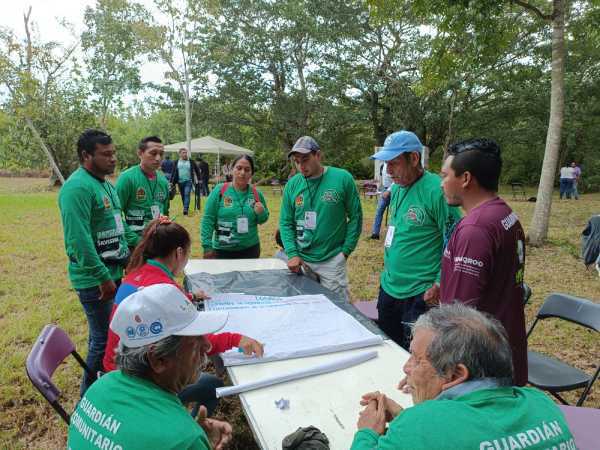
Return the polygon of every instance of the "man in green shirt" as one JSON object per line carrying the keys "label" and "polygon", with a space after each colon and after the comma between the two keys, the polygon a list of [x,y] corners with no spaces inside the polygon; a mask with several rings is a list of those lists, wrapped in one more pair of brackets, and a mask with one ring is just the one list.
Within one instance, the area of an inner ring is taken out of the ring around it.
{"label": "man in green shirt", "polygon": [[458,208],[448,206],[441,188],[440,177],[423,169],[421,160],[423,145],[414,133],[405,130],[393,133],[386,138],[383,148],[371,158],[387,162],[387,170],[393,181],[389,212],[389,223],[384,245],[384,268],[381,274],[378,302],[379,326],[391,339],[407,350],[410,341],[410,324],[439,301],[439,287],[441,260],[445,237],[461,216]]}
{"label": "man in green shirt", "polygon": [[170,284],[158,284],[149,286],[130,295],[119,306],[110,324],[111,328],[120,338],[116,359],[118,369],[103,376],[89,389],[79,403],[71,418],[68,434],[67,448],[74,450],[98,449],[129,450],[143,449],[222,450],[232,438],[232,427],[226,422],[206,418],[206,407],[201,407],[197,424],[176,396],[186,386],[197,379],[200,370],[206,359],[210,344],[205,335],[220,330],[227,322],[227,312],[199,312],[178,287]]}
{"label": "man in green shirt", "polygon": [[358,192],[352,175],[344,169],[321,165],[321,148],[312,137],[304,136],[299,139],[288,154],[293,160],[298,170],[297,174],[289,180],[284,189],[280,215],[280,233],[288,259],[288,266],[291,271],[298,272],[306,267],[318,275],[323,286],[349,299],[346,260],[356,247],[362,228],[362,209]]}
{"label": "man in green shirt", "polygon": [[140,237],[149,222],[161,215],[169,215],[169,184],[165,176],[159,171],[164,152],[164,146],[158,136],[149,136],[142,139],[139,143],[137,153],[141,163],[126,170],[117,179],[116,187],[124,214],[127,225]]}
{"label": "man in green shirt", "polygon": [[[115,189],[106,176],[113,173],[116,165],[115,150],[110,136],[102,131],[89,129],[83,132],[77,143],[77,151],[81,166],[69,178],[59,192],[59,205],[63,227],[65,248],[69,262],[68,271],[71,284],[77,293],[86,315],[89,328],[87,363],[94,373],[102,369],[102,361],[106,344],[109,320],[112,309],[115,292],[130,253],[128,247],[134,246],[138,239],[123,220],[119,197]],[[81,395],[95,379],[84,372],[81,388]]]}
{"label": "man in green shirt", "polygon": [[414,406],[406,409],[379,392],[364,394],[360,403],[366,407],[360,414],[351,450],[391,450],[401,449],[422,450],[437,449],[441,450],[470,449],[488,450],[511,449],[576,449],[575,443],[562,412],[547,396],[537,389],[514,387],[512,383],[513,372],[511,351],[504,328],[497,320],[463,304],[453,304],[435,308],[418,318],[414,327],[414,334],[410,347],[411,355],[404,367]]}

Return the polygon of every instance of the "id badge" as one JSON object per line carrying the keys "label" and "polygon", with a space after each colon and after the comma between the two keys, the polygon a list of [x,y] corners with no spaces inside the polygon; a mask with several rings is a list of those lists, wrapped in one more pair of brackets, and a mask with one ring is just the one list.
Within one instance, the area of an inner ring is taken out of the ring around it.
{"label": "id badge", "polygon": [[248,218],[246,217],[238,217],[237,220],[237,233],[240,234],[248,233]]}
{"label": "id badge", "polygon": [[124,232],[124,227],[121,214],[119,212],[118,214],[114,214],[115,226],[116,232],[119,234],[123,234]]}
{"label": "id badge", "polygon": [[384,244],[385,247],[387,248],[391,247],[394,235],[395,229],[395,227],[393,226],[388,226]]}
{"label": "id badge", "polygon": [[304,224],[304,228],[309,230],[313,230],[316,228],[317,224],[317,213],[314,211],[306,211],[305,213]]}
{"label": "id badge", "polygon": [[160,209],[158,205],[153,205],[151,206],[151,210],[152,218],[154,219],[158,218],[160,215]]}

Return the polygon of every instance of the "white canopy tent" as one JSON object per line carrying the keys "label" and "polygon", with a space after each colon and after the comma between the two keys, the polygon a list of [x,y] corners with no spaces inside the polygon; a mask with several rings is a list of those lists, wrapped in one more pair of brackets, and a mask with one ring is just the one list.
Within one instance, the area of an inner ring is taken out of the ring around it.
{"label": "white canopy tent", "polygon": [[[217,167],[216,174],[220,179],[220,155],[231,155],[236,156],[244,154],[253,156],[254,152],[250,150],[210,136],[205,136],[205,137],[193,139],[191,141],[191,149],[187,149],[192,153],[213,154],[217,154]],[[187,141],[170,144],[165,146],[165,151],[170,151],[177,152],[182,148],[187,148]]]}

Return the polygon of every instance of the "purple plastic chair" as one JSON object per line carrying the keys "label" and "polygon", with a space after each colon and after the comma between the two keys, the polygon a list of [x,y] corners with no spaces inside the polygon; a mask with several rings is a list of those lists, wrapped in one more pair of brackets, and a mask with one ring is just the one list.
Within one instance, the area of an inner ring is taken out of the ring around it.
{"label": "purple plastic chair", "polygon": [[353,306],[361,313],[366,317],[371,320],[377,324],[378,322],[378,318],[377,301],[360,301],[353,303]]}
{"label": "purple plastic chair", "polygon": [[28,356],[26,363],[26,371],[29,378],[33,384],[67,424],[70,424],[70,416],[59,403],[58,399],[60,395],[59,389],[53,384],[51,379],[58,366],[71,354],[86,371],[93,376],[96,377],[78,353],[76,352],[74,344],[65,332],[57,326],[48,324],[44,327]]}
{"label": "purple plastic chair", "polygon": [[600,410],[593,408],[587,408],[564,405],[558,405],[562,411],[569,426],[570,430],[574,437],[578,450],[597,450],[600,442],[598,432],[598,426],[600,426]]}

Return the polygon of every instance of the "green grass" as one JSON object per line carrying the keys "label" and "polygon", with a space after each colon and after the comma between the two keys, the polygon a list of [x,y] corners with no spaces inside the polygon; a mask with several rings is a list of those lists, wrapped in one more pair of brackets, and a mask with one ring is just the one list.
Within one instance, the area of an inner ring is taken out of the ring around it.
{"label": "green grass", "polygon": [[[55,413],[32,387],[25,374],[24,363],[29,350],[43,326],[48,323],[56,323],[67,331],[79,349],[84,350],[87,337],[87,325],[77,298],[68,281],[56,191],[47,189],[47,180],[0,178],[0,348],[0,448],[64,448],[66,428]],[[526,280],[533,289],[533,296],[526,310],[529,324],[545,297],[555,290],[600,301],[600,280],[595,271],[587,271],[578,259],[580,234],[590,216],[600,211],[600,194],[590,194],[577,201],[554,201],[548,245],[537,248],[527,247]],[[556,355],[588,372],[593,372],[599,349],[598,336],[562,322],[549,322],[539,325],[530,342],[531,348]],[[374,299],[379,285],[379,273],[383,265],[382,242],[368,240],[375,209],[375,201],[365,199],[363,235],[356,251],[348,261],[352,296],[354,300]],[[235,399],[225,401],[218,415],[228,418],[237,429],[233,449],[248,449],[252,447],[252,436],[240,411],[239,402]],[[260,230],[263,257],[274,255],[276,248],[273,237],[279,213],[280,196],[266,188],[266,196],[272,217]],[[58,374],[57,383],[64,391],[71,407],[77,398],[80,370],[75,364],[70,363]],[[193,235],[192,257],[200,257],[199,234],[199,212],[188,217],[182,216],[180,198],[175,198],[171,212]],[[534,203],[511,202],[526,229],[531,219]],[[585,406],[600,407],[600,384],[596,384]],[[510,201],[510,192],[504,192],[504,197]]]}

